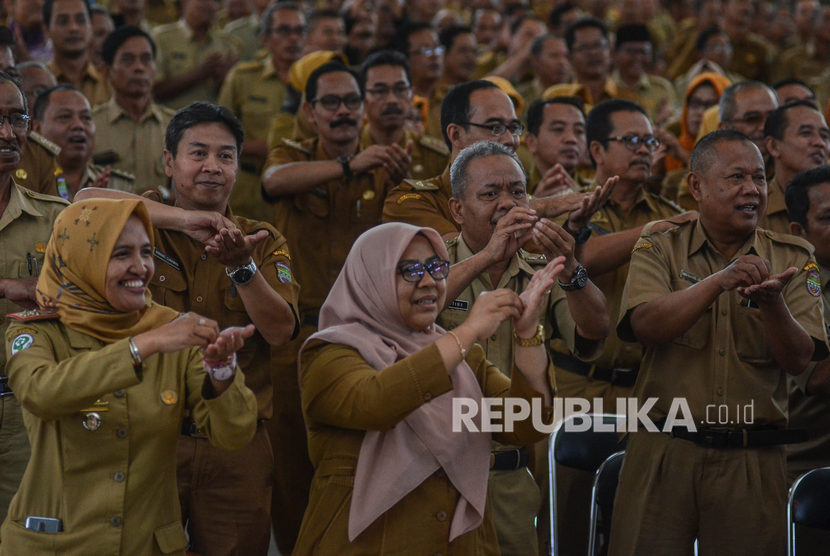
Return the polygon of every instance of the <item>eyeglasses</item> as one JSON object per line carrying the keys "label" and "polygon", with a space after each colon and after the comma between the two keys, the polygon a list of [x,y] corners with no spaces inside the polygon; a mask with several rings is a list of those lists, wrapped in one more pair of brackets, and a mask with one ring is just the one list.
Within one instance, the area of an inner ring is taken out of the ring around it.
{"label": "eyeglasses", "polygon": [[292,34],[302,36],[306,35],[307,31],[307,27],[303,25],[293,27],[285,25],[280,25],[280,26],[271,28],[268,30],[270,34],[284,36],[288,36]]}
{"label": "eyeglasses", "polygon": [[397,98],[402,99],[406,99],[410,97],[411,93],[411,86],[400,84],[402,85],[397,85],[391,88],[386,86],[378,86],[371,89],[367,89],[366,93],[379,100],[387,97],[391,93]]}
{"label": "eyeglasses", "polygon": [[599,51],[604,50],[609,48],[609,43],[604,40],[597,43],[577,45],[573,45],[572,51],[575,53],[583,53]]}
{"label": "eyeglasses", "polygon": [[510,132],[512,136],[517,137],[521,136],[524,131],[524,127],[519,121],[514,121],[507,124],[500,123],[486,124],[480,124],[467,121],[469,122],[462,122],[463,125],[469,125],[480,128],[489,130],[492,135],[496,137],[500,137],[506,132]]}
{"label": "eyeglasses", "polygon": [[320,97],[311,101],[312,105],[318,102],[322,105],[325,110],[332,112],[337,111],[342,102],[348,110],[357,110],[361,105],[364,99],[358,94],[352,93],[341,97],[333,94]]}
{"label": "eyeglasses", "polygon": [[742,123],[754,127],[763,126],[770,112],[750,112],[739,118],[738,117],[728,120],[728,123]]}
{"label": "eyeglasses", "polygon": [[409,51],[410,56],[415,55],[422,55],[426,57],[439,56],[443,55],[445,51],[444,47],[439,45],[434,47],[423,47]]}
{"label": "eyeglasses", "polygon": [[423,262],[410,260],[403,261],[397,266],[397,270],[405,281],[413,283],[418,283],[423,277],[425,272],[428,272],[431,277],[435,280],[442,280],[447,278],[450,268],[450,262],[439,258],[435,256]]}
{"label": "eyeglasses", "polygon": [[0,127],[2,127],[5,122],[8,122],[14,131],[23,132],[27,131],[28,129],[31,118],[29,115],[17,113],[7,114],[9,115],[0,114]]}
{"label": "eyeglasses", "polygon": [[654,152],[661,145],[661,141],[654,136],[650,135],[645,136],[630,135],[626,136],[607,137],[607,141],[619,141],[630,151],[637,151],[641,146],[645,146],[649,152]]}

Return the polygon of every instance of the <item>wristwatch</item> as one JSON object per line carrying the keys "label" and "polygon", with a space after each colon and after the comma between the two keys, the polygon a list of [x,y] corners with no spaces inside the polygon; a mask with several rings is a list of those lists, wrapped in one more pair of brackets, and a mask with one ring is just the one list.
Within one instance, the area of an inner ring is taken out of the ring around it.
{"label": "wristwatch", "polygon": [[558,283],[562,290],[566,291],[574,291],[579,290],[585,287],[588,281],[588,277],[587,270],[582,265],[578,265],[576,270],[573,274],[570,282],[564,283],[557,279]]}
{"label": "wristwatch", "polygon": [[215,362],[204,360],[204,367],[206,372],[214,379],[218,381],[226,381],[232,378],[235,372],[237,364],[236,354],[235,353],[226,360],[221,362]]}
{"label": "wristwatch", "polygon": [[564,228],[569,233],[573,236],[576,244],[578,245],[586,243],[590,237],[592,233],[592,229],[587,225],[575,231],[571,230],[568,222],[566,221]]}
{"label": "wristwatch", "polygon": [[227,275],[235,285],[244,285],[249,283],[253,278],[257,271],[257,265],[252,258],[249,263],[245,265],[237,267],[231,270],[226,267],[225,271]]}
{"label": "wristwatch", "polygon": [[351,179],[353,176],[353,172],[350,166],[350,161],[353,157],[350,155],[340,155],[335,159],[342,165],[343,174],[345,179]]}

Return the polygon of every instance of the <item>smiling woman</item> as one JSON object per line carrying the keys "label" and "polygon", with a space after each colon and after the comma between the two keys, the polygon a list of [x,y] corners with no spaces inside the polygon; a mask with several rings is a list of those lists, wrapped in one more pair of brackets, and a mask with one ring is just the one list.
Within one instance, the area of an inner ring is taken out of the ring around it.
{"label": "smiling woman", "polygon": [[[508,290],[496,290],[478,298],[466,321],[448,333],[434,323],[446,298],[447,252],[437,231],[393,222],[370,229],[356,241],[320,313],[320,331],[310,337],[302,349],[300,378],[303,409],[309,432],[309,452],[316,469],[309,502],[294,554],[413,553],[498,554],[495,529],[486,510],[490,434],[453,430],[453,399],[485,396],[539,398],[544,406],[551,404],[550,366],[538,333],[539,313],[546,304],[539,302],[562,267],[558,260],[536,274],[522,296]],[[488,337],[507,318],[514,320],[517,346],[512,381],[486,360],[478,342]],[[527,419],[500,436],[500,440],[522,444],[542,438]]]}
{"label": "smiling woman", "polygon": [[6,335],[10,357],[5,368],[15,395],[21,404],[32,448],[29,464],[1,529],[0,555],[108,552],[123,554],[183,554],[187,542],[181,524],[176,485],[176,445],[186,411],[212,443],[228,449],[240,448],[252,439],[256,425],[256,401],[235,364],[235,354],[254,328],[219,330],[215,322],[192,314],[182,315],[152,302],[147,287],[153,271],[150,217],[140,200],[93,200],[71,204],[56,219],[36,291],[41,313],[16,315]]}

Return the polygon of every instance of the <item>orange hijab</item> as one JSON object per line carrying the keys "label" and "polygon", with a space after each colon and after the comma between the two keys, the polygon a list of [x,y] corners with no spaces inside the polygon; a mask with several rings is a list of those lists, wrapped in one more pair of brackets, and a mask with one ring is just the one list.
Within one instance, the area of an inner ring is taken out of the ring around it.
{"label": "orange hijab", "polygon": [[70,328],[109,343],[158,327],[174,319],[179,314],[172,309],[153,303],[148,289],[145,295],[146,303],[143,309],[129,313],[120,312],[111,306],[105,295],[105,279],[110,257],[120,234],[129,218],[134,215],[140,219],[152,244],[153,232],[148,211],[140,200],[124,200],[92,199],[74,203],[63,210],[55,221],[44,259],[44,266],[37,284],[37,300],[42,309],[58,311],[61,322]]}
{"label": "orange hijab", "polygon": [[[680,146],[689,153],[693,149],[696,143],[696,136],[691,134],[687,126],[688,105],[690,96],[699,85],[708,84],[714,88],[719,99],[723,92],[731,83],[729,79],[723,75],[712,72],[705,72],[696,76],[691,82],[685,93],[683,109],[681,119],[681,133],[678,139]],[[665,163],[667,172],[683,168],[684,166],[679,160],[667,155]]]}

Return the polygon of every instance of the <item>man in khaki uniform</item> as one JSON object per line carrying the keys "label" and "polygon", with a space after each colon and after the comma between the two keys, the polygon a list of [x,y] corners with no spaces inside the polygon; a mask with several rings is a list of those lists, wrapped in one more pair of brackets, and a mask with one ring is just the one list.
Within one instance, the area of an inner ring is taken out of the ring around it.
{"label": "man in khaki uniform", "polygon": [[152,34],[158,48],[158,56],[156,62],[158,72],[154,90],[156,100],[176,109],[183,107],[194,101],[215,101],[221,84],[230,68],[238,59],[234,49],[214,27],[216,15],[217,4],[211,0],[185,0],[182,4],[182,18],[176,22],[156,27]]}
{"label": "man in khaki uniform", "polygon": [[218,102],[232,110],[242,122],[246,133],[238,181],[231,198],[231,206],[238,215],[269,221],[273,218],[273,213],[262,199],[261,190],[261,174],[268,151],[266,142],[271,122],[280,111],[286,99],[286,86],[290,67],[298,58],[302,50],[306,21],[300,7],[292,3],[281,2],[271,6],[264,12],[260,37],[268,52],[268,57],[262,60],[239,63],[231,69],[221,89]]}
{"label": "man in khaki uniform", "polygon": [[96,129],[96,143],[98,150],[95,156],[111,154],[111,168],[135,175],[135,192],[141,192],[154,187],[167,184],[161,152],[167,125],[175,112],[168,108],[154,103],[152,97],[152,86],[155,76],[155,45],[148,33],[137,27],[125,26],[119,28],[108,36],[102,47],[102,55],[105,65],[104,72],[113,90],[113,96],[108,102],[93,109],[93,119]]}
{"label": "man in khaki uniform", "polygon": [[[438,323],[446,329],[453,329],[464,321],[481,293],[496,288],[507,288],[519,293],[526,287],[536,270],[558,255],[566,255],[565,267],[559,276],[559,285],[553,289],[547,300],[548,309],[543,322],[545,338],[560,337],[580,358],[589,359],[598,355],[610,325],[604,298],[596,286],[587,279],[573,252],[574,240],[565,230],[548,220],[539,220],[530,210],[525,186],[526,178],[518,158],[510,148],[495,142],[478,142],[462,150],[451,167],[453,198],[449,201],[452,214],[461,227],[461,234],[447,242],[449,257],[454,274],[463,276],[461,283],[456,277],[448,285],[447,308],[439,315]],[[539,554],[534,520],[541,509],[542,498],[539,488],[527,468],[530,457],[526,448],[493,443],[489,488],[500,549],[505,554]],[[512,323],[505,321],[483,346],[488,360],[509,376],[513,365],[514,343]],[[536,238],[544,254],[531,254],[519,248],[522,242],[516,239],[517,235]]]}
{"label": "man in khaki uniform", "polygon": [[57,156],[58,167],[54,176],[53,184],[45,193],[57,196],[70,201],[80,189],[91,186],[104,187],[130,192],[135,190],[133,176],[121,172],[99,167],[92,162],[96,130],[89,103],[80,90],[69,84],[61,84],[44,92],[39,96],[34,108],[34,128],[47,139],[57,144],[60,150]]}
{"label": "man in khaki uniform", "polygon": [[[291,269],[291,257],[285,240],[271,225],[234,216],[227,204],[236,176],[243,133],[241,123],[225,108],[205,103],[196,103],[178,112],[170,122],[164,154],[166,171],[177,188],[175,208],[145,200],[156,228],[155,239],[156,272],[150,285],[154,300],[180,311],[192,311],[217,321],[219,327],[255,325],[257,330],[238,353],[239,367],[244,370],[246,385],[256,394],[259,425],[253,440],[243,449],[229,453],[212,447],[192,420],[185,421],[178,447],[178,486],[183,520],[188,522],[192,551],[203,554],[266,554],[270,540],[270,483],[273,472],[271,448],[263,422],[273,414],[270,347],[285,344],[297,333],[298,324],[296,303],[299,287]],[[181,227],[194,211],[197,219],[204,210],[221,215],[233,226],[220,232],[211,225],[200,225],[203,239],[221,235],[217,243],[205,248]],[[112,190],[87,189],[80,197],[126,195]]]}
{"label": "man in khaki uniform", "polygon": [[700,208],[700,218],[666,232],[646,232],[635,247],[619,316],[618,335],[628,341],[640,340],[646,347],[638,383],[639,408],[649,403],[648,417],[660,431],[643,424],[629,438],[614,509],[609,554],[690,554],[697,538],[701,553],[783,554],[785,547],[786,472],[783,445],[802,439],[787,429],[787,375],[799,375],[811,360],[823,360],[828,354],[822,312],[819,273],[809,244],[803,239],[756,228],[766,200],[765,170],[761,153],[748,137],[733,130],[720,130],[704,137],[691,154],[689,186]]}
{"label": "man in khaki uniform", "polygon": [[429,135],[417,135],[406,128],[406,115],[411,106],[412,90],[407,59],[399,52],[385,50],[370,55],[362,65],[360,75],[361,83],[366,95],[365,101],[367,121],[361,131],[360,150],[364,150],[374,144],[386,145],[397,144],[405,149],[410,148],[411,164],[406,176],[416,180],[429,178],[442,172],[447,166],[450,151],[441,140]]}
{"label": "man in khaki uniform", "polygon": [[774,163],[774,178],[768,184],[768,198],[767,209],[759,227],[781,233],[790,233],[790,222],[785,201],[785,192],[794,176],[799,172],[825,164],[830,153],[830,131],[821,112],[810,101],[796,101],[781,106],[768,115],[764,128],[764,133],[767,150]]}
{"label": "man in khaki uniform", "polygon": [[275,418],[270,424],[276,464],[273,504],[275,538],[281,553],[291,553],[306,506],[313,470],[307,456],[305,425],[302,420],[297,371],[297,356],[302,343],[317,327],[319,309],[339,273],[352,244],[363,231],[379,223],[382,203],[392,183],[400,180],[411,162],[408,153],[398,145],[375,145],[358,152],[360,123],[363,118],[363,103],[357,79],[351,71],[339,62],[330,62],[313,71],[307,82],[302,110],[320,134],[315,138],[298,143],[286,139],[269,154],[263,179],[263,190],[267,197],[277,203],[277,227],[286,235],[290,252],[298,254],[292,266],[297,279],[302,285],[299,307],[301,312],[302,328],[297,338],[273,355],[274,397],[280,400]]}
{"label": "man in khaki uniform", "polygon": [[726,0],[724,15],[724,28],[730,40],[733,52],[731,64],[727,69],[731,72],[739,74],[750,80],[769,82],[772,76],[773,63],[777,54],[775,47],[761,36],[749,30],[753,13],[753,0]]}
{"label": "man in khaki uniform", "polygon": [[[12,155],[0,158],[0,243],[3,247],[0,251],[0,313],[3,317],[0,323],[0,334],[4,338],[8,322],[5,315],[25,309],[36,309],[35,285],[55,218],[68,203],[63,200],[31,191],[15,183],[13,177],[22,156],[27,137],[28,121],[22,121],[14,125],[7,119],[0,128],[0,139],[15,151]],[[29,444],[19,405],[6,381],[6,353],[4,348],[0,353],[0,520],[4,519],[10,502],[18,487],[29,457]],[[0,76],[0,114],[8,118],[26,114],[25,97],[21,88],[5,77]]]}
{"label": "man in khaki uniform", "polygon": [[111,93],[108,83],[89,59],[89,46],[92,35],[90,6],[83,0],[46,0],[43,6],[44,20],[50,37],[54,45],[54,58],[48,67],[59,83],[71,83],[80,89],[93,106],[107,101]]}
{"label": "man in khaki uniform", "polygon": [[[788,480],[790,484],[803,473],[816,468],[830,466],[830,379],[830,358],[809,365],[801,375],[791,378],[789,388],[789,428],[808,429],[809,441],[787,446],[787,462]],[[792,234],[803,238],[814,246],[819,276],[822,285],[830,283],[830,227],[825,216],[830,208],[830,166],[824,165],[797,174],[787,188],[787,206],[790,219],[790,230]],[[797,526],[797,550],[810,554],[821,554],[830,541],[830,532]],[[830,292],[823,286],[822,295],[825,328],[830,331]]]}
{"label": "man in khaki uniform", "polygon": [[253,12],[247,16],[228,22],[224,27],[222,31],[227,39],[233,41],[240,55],[240,61],[252,61],[263,57],[262,43],[260,39],[261,21],[269,21],[263,16],[271,2],[260,0],[252,2]]}
{"label": "man in khaki uniform", "polygon": [[562,36],[551,34],[545,34],[535,39],[530,50],[530,61],[532,68],[533,79],[517,85],[517,90],[523,97],[527,106],[537,99],[541,99],[544,91],[557,84],[567,83],[571,77],[572,70],[568,57],[567,44]]}
{"label": "man in khaki uniform", "polygon": [[448,84],[439,84],[443,69],[443,56],[446,49],[440,44],[436,31],[428,22],[409,23],[402,31],[397,48],[408,57],[411,72],[413,89],[415,94],[427,101],[427,114],[424,133],[437,137],[441,137],[440,122],[441,106],[443,99],[452,86]]}

